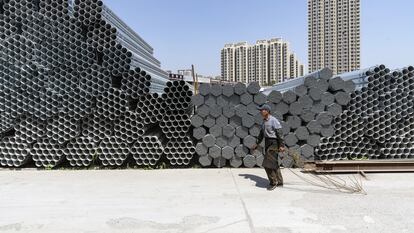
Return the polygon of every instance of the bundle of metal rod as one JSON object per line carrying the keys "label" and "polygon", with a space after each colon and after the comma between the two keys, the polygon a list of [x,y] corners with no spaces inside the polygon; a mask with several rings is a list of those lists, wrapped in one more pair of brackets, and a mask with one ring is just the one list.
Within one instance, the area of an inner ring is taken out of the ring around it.
{"label": "bundle of metal rod", "polygon": [[30,158],[29,154],[31,149],[31,144],[29,143],[25,143],[24,140],[23,140],[18,137],[7,137],[9,138],[5,138],[0,141],[0,165],[3,166],[16,167],[20,167],[26,165]]}
{"label": "bundle of metal rod", "polygon": [[195,148],[192,140],[188,137],[181,137],[177,138],[174,138],[169,140],[164,148],[164,153],[166,157],[169,161],[171,165],[176,166],[186,166],[190,164],[192,160],[195,153]]}
{"label": "bundle of metal rod", "polygon": [[130,149],[127,143],[120,139],[115,137],[110,137],[108,138],[104,138],[99,144],[99,146],[97,151],[98,157],[101,162],[103,166],[120,166],[124,164],[124,163],[127,159],[130,152]]}
{"label": "bundle of metal rod", "polygon": [[51,168],[55,167],[64,161],[65,157],[64,151],[64,147],[53,140],[47,139],[40,139],[35,143],[33,144],[33,148],[31,149],[30,154],[37,167],[40,167]]}
{"label": "bundle of metal rod", "polygon": [[[41,149],[40,145],[49,144],[56,150],[65,148],[65,153],[71,166],[88,166],[91,162],[91,153],[99,148],[100,160],[104,166],[118,166],[126,160],[129,154],[129,147],[133,148],[135,143],[145,137],[157,137],[159,141],[153,144],[143,145],[145,153],[139,155],[143,160],[137,164],[154,165],[160,158],[144,154],[149,150],[144,148],[166,147],[169,138],[174,146],[181,145],[187,154],[186,159],[192,158],[193,144],[188,138],[191,125],[190,116],[192,108],[191,102],[192,90],[185,82],[171,82],[167,84],[168,74],[160,69],[160,62],[153,57],[153,49],[124,23],[99,0],[43,0],[37,1],[21,0],[0,1],[0,75],[0,112],[1,116],[0,137],[17,138],[23,143],[34,144]],[[36,156],[36,166],[56,166],[64,156],[60,156],[58,161],[49,158],[43,162],[43,157]],[[174,164],[188,164],[187,160],[173,161]],[[17,166],[18,163],[7,162],[5,166]],[[117,153],[109,154],[113,149],[117,149]],[[161,149],[157,149],[158,156]]]}
{"label": "bundle of metal rod", "polygon": [[142,136],[144,135],[144,124],[142,123],[142,119],[140,118],[138,114],[131,111],[126,111],[124,115],[122,115],[118,118],[115,120],[114,129],[114,136],[130,144],[137,140]]}
{"label": "bundle of metal rod", "polygon": [[[36,11],[39,11],[43,14],[49,17],[62,17],[67,15],[68,14],[68,10],[69,4],[68,6],[68,1],[60,0],[45,0],[41,1],[31,1],[33,2],[32,9]],[[20,1],[23,2],[25,1]]]}
{"label": "bundle of metal rod", "polygon": [[73,91],[62,96],[62,101],[61,112],[76,120],[79,120],[83,118],[92,113],[93,101],[93,96],[91,95],[87,92],[81,89],[77,88],[72,90]]}
{"label": "bundle of metal rod", "polygon": [[[300,154],[303,160],[310,161],[314,160],[315,149],[320,143],[321,139],[331,137],[335,134],[335,129],[345,125],[335,125],[334,119],[341,115],[348,105],[351,100],[351,94],[355,89],[355,85],[352,80],[345,81],[339,77],[332,77],[332,72],[328,69],[324,69],[319,71],[298,79],[277,85],[263,92],[267,95],[268,104],[272,107],[272,114],[276,116],[281,121],[285,143],[290,151],[295,151]],[[292,166],[291,158],[287,157],[282,161],[285,166]],[[343,134],[348,136],[355,135],[362,132],[354,130],[353,134]]]}
{"label": "bundle of metal rod", "polygon": [[193,94],[190,88],[186,82],[182,81],[173,81],[167,83],[167,87],[165,88],[165,92],[162,96],[162,98],[165,102],[164,107],[165,113],[160,124],[162,131],[168,139],[175,139],[184,138],[188,136],[191,124],[190,116],[192,112],[192,108],[191,97]]}
{"label": "bundle of metal rod", "polygon": [[192,98],[193,104],[197,107],[195,113],[190,120],[194,128],[193,133],[193,137],[199,141],[196,146],[196,151],[199,156],[199,163],[204,167],[213,165],[217,167],[222,167],[226,165],[228,160],[231,167],[239,167],[243,165],[250,167],[261,164],[257,158],[263,155],[257,153],[252,160],[244,159],[247,155],[249,159],[254,152],[249,150],[255,144],[260,132],[260,126],[262,122],[262,118],[257,108],[267,101],[266,96],[260,92],[260,86],[256,83],[252,83],[247,86],[243,84],[239,83],[233,86],[229,84],[224,85],[214,84],[201,84],[199,90],[199,94]]}
{"label": "bundle of metal rod", "polygon": [[130,69],[131,58],[132,54],[125,48],[122,45],[118,44],[116,46],[112,47],[104,53],[102,65],[108,69],[111,73],[112,75],[116,77],[122,75],[122,74]]}
{"label": "bundle of metal rod", "polygon": [[[193,141],[189,138],[190,134],[191,122],[190,117],[192,113],[192,104],[191,97],[193,94],[189,85],[183,81],[171,81],[166,84],[164,91],[159,100],[161,101],[159,105],[159,115],[161,118],[159,125],[160,130],[159,134],[163,134],[166,138],[164,146],[164,153],[170,164],[174,166],[186,166],[191,163],[195,152],[195,147]],[[153,128],[158,130],[158,127]]]}
{"label": "bundle of metal rod", "polygon": [[41,120],[34,116],[24,115],[22,116],[16,120],[14,127],[15,133],[15,137],[20,139],[24,142],[28,143],[32,143],[45,136],[46,132],[46,122]]}
{"label": "bundle of metal rod", "polygon": [[307,75],[290,80],[277,84],[272,87],[262,90],[262,94],[269,95],[273,90],[278,91],[283,93],[284,92],[289,90],[293,90],[302,85],[309,86],[311,86],[315,84],[318,79],[330,79],[333,75],[333,73],[331,69],[327,68],[324,68],[320,70]]}
{"label": "bundle of metal rod", "polygon": [[95,0],[85,0],[87,1],[79,0],[75,0],[73,9],[74,11],[74,16],[78,18],[80,21],[86,25],[92,24],[96,22],[98,15],[100,18],[99,13],[103,11],[102,10],[103,3],[101,1]]}
{"label": "bundle of metal rod", "polygon": [[69,162],[70,166],[75,167],[87,167],[91,165],[95,158],[96,152],[96,147],[95,143],[90,139],[92,138],[84,137],[80,137],[73,139],[67,144],[65,150],[64,148],[64,153],[66,156],[66,158]]}
{"label": "bundle of metal rod", "polygon": [[52,91],[47,91],[44,93],[42,93],[40,97],[35,99],[36,103],[35,102],[33,111],[27,111],[29,112],[33,112],[32,116],[33,115],[36,116],[39,120],[45,121],[50,118],[58,114],[59,112],[63,107],[63,99],[62,95],[57,94]]}
{"label": "bundle of metal rod", "polygon": [[160,135],[157,136],[155,135],[151,136],[148,136],[140,137],[134,144],[131,148],[131,154],[133,154],[133,157],[137,165],[149,165],[153,166],[157,164],[157,163],[161,158],[162,155],[164,151],[163,145],[165,141],[165,139]]}
{"label": "bundle of metal rod", "polygon": [[1,111],[0,114],[0,137],[4,137],[2,136],[8,131],[9,131],[15,127],[16,127],[15,124],[14,120],[9,116],[11,115],[4,113],[6,112]]}
{"label": "bundle of metal rod", "polygon": [[59,113],[59,114],[47,120],[46,133],[46,137],[50,139],[50,140],[60,144],[64,144],[65,142],[69,141],[74,138],[75,138],[81,134],[80,127],[80,121],[77,120],[73,118],[70,118],[70,116],[63,113]]}
{"label": "bundle of metal rod", "polygon": [[166,104],[163,99],[156,93],[152,93],[154,94],[146,94],[139,97],[137,105],[136,111],[139,116],[144,124],[149,126],[146,128],[150,128],[155,124],[162,121],[165,114],[165,106]]}
{"label": "bundle of metal rod", "polygon": [[116,29],[114,28],[104,20],[99,20],[95,25],[91,25],[91,27],[95,27],[92,30],[87,33],[87,43],[92,45],[92,47],[96,49],[98,52],[102,52],[116,45]]}
{"label": "bundle of metal rod", "polygon": [[412,158],[414,135],[413,118],[412,113],[414,112],[413,101],[414,68],[412,66],[397,70],[391,71],[383,65],[379,65],[362,71],[353,72],[348,74],[340,75],[341,79],[346,80],[351,80],[359,84],[359,88],[351,96],[351,100],[345,111],[338,117],[334,119],[335,125],[335,134],[331,137],[326,137],[321,139],[322,143],[315,150],[318,159],[323,160],[360,159],[399,159]]}
{"label": "bundle of metal rod", "polygon": [[[254,145],[259,134],[262,120],[257,107],[265,103],[269,104],[272,109],[272,115],[276,116],[281,122],[282,126],[281,132],[284,136],[285,143],[289,150],[298,152],[304,160],[314,160],[314,148],[319,145],[321,138],[333,136],[335,132],[333,121],[337,116],[341,115],[351,99],[350,94],[356,89],[352,80],[344,81],[339,78],[332,78],[332,72],[328,69],[324,69],[298,79],[281,84],[259,93],[260,88],[257,84],[251,84],[247,87],[239,83],[234,86],[226,85],[201,85],[199,90],[200,94],[193,97],[193,103],[197,107],[196,114],[192,117],[193,137],[199,141],[195,150],[200,155],[199,162],[204,166],[210,166],[216,158],[214,165],[224,166],[221,158],[231,160],[230,165],[238,167],[242,160],[245,167],[260,165],[263,160],[263,151],[248,151]],[[292,166],[292,160],[287,157],[281,162],[286,166]],[[233,156],[228,146],[233,147]]]}
{"label": "bundle of metal rod", "polygon": [[114,122],[109,119],[96,114],[94,114],[82,120],[82,136],[90,138],[94,141],[93,142],[97,143],[105,138],[110,137],[114,129]]}
{"label": "bundle of metal rod", "polygon": [[81,72],[80,76],[79,85],[80,89],[81,89],[93,96],[96,97],[102,94],[108,90],[112,87],[112,80],[109,71],[105,69],[101,66],[94,64],[93,66],[89,67]]}
{"label": "bundle of metal rod", "polygon": [[151,85],[151,76],[147,75],[146,72],[138,68],[133,69],[135,70],[131,70],[128,72],[124,72],[122,80],[121,89],[127,96],[127,97],[131,98],[135,100],[139,99],[140,96],[146,95],[150,93],[150,89],[149,88]]}
{"label": "bundle of metal rod", "polygon": [[[44,85],[45,77],[39,72],[43,72],[43,71],[32,66],[32,64],[28,64],[22,67],[18,67],[15,65],[5,61],[0,61],[0,72],[2,76],[1,82],[0,107],[1,111],[8,115],[13,119],[17,118],[22,114],[35,112],[39,106],[38,103],[42,101],[44,95]],[[1,56],[1,49],[0,54]]]}
{"label": "bundle of metal rod", "polygon": [[107,92],[105,92],[97,97],[96,106],[96,113],[100,115],[110,119],[110,120],[114,120],[124,114],[127,108],[127,102],[126,95],[118,89],[114,88],[110,88]]}

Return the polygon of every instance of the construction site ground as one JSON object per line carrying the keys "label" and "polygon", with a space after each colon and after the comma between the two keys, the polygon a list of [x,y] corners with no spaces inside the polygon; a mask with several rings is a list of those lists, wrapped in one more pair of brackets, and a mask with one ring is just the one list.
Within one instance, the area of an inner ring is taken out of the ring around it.
{"label": "construction site ground", "polygon": [[[256,169],[191,169],[169,170],[60,170],[48,171],[26,170],[18,171],[0,170],[0,233],[9,232],[69,232],[100,233],[104,232],[183,233],[200,233],[204,232],[217,233],[272,233],[305,232],[325,233],[366,232],[414,232],[414,173],[367,173],[361,184],[368,195],[342,193],[313,186],[299,178],[287,169],[283,169],[285,184],[283,188],[277,188],[273,191],[265,190],[268,183],[264,169]],[[345,179],[353,175],[343,174],[337,176]],[[310,178],[308,174],[301,175]]]}

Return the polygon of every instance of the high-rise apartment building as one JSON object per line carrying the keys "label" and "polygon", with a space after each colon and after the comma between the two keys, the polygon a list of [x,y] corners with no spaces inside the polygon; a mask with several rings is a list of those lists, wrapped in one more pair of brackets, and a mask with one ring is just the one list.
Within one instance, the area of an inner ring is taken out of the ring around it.
{"label": "high-rise apartment building", "polygon": [[352,71],[360,68],[360,0],[308,0],[308,63],[309,73],[327,67],[331,68],[335,74]]}
{"label": "high-rise apartment building", "polygon": [[269,66],[268,61],[268,44],[266,40],[258,40],[255,46],[254,44],[255,56],[254,64],[255,72],[255,77],[253,80],[249,80],[249,82],[256,81],[254,82],[259,82],[260,84],[264,84],[268,83],[269,78],[268,71]]}
{"label": "high-rise apartment building", "polygon": [[[296,56],[292,57],[291,55],[289,43],[279,38],[276,38],[268,40],[258,40],[255,45],[248,45],[247,42],[243,42],[235,44],[227,44],[221,51],[221,64],[222,78],[227,81],[248,83],[256,81],[263,85],[270,85],[285,81],[285,80],[303,75],[303,65],[300,64]],[[292,64],[294,64],[294,68],[292,70]]]}
{"label": "high-rise apartment building", "polygon": [[221,63],[222,79],[233,82],[236,82],[235,75],[235,55],[234,44],[226,44],[222,50],[221,53]]}
{"label": "high-rise apartment building", "polygon": [[235,73],[236,81],[241,82],[247,82],[248,78],[248,58],[247,60],[248,52],[248,46],[247,42],[242,42],[234,45],[235,55]]}

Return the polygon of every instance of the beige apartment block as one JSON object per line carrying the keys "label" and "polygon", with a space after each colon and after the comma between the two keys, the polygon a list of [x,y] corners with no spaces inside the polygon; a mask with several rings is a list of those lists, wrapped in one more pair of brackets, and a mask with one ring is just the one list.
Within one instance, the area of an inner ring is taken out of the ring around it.
{"label": "beige apartment block", "polygon": [[280,38],[275,38],[268,40],[258,40],[255,45],[250,45],[246,42],[234,43],[225,45],[221,52],[222,76],[225,81],[233,81],[246,83],[258,81],[262,86],[272,85],[293,78],[303,75],[303,66],[298,60],[296,55],[292,56],[289,43]]}
{"label": "beige apartment block", "polygon": [[247,60],[248,52],[248,46],[247,42],[242,42],[234,45],[235,63],[235,81],[244,83],[248,82],[248,58]]}
{"label": "beige apartment block", "polygon": [[331,68],[335,74],[353,71],[360,68],[360,0],[308,0],[308,64],[309,72],[313,72],[320,69],[327,67]]}
{"label": "beige apartment block", "polygon": [[226,44],[222,50],[221,51],[221,75],[222,79],[232,82],[236,82],[235,73],[235,53],[234,44]]}

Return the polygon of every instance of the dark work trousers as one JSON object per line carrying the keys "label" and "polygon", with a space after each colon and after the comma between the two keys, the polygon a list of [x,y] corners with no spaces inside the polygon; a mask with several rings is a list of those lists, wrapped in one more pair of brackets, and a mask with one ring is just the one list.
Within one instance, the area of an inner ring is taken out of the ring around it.
{"label": "dark work trousers", "polygon": [[283,179],[279,165],[278,161],[279,145],[276,139],[266,138],[265,139],[265,156],[263,164],[271,186],[278,185],[283,185]]}

